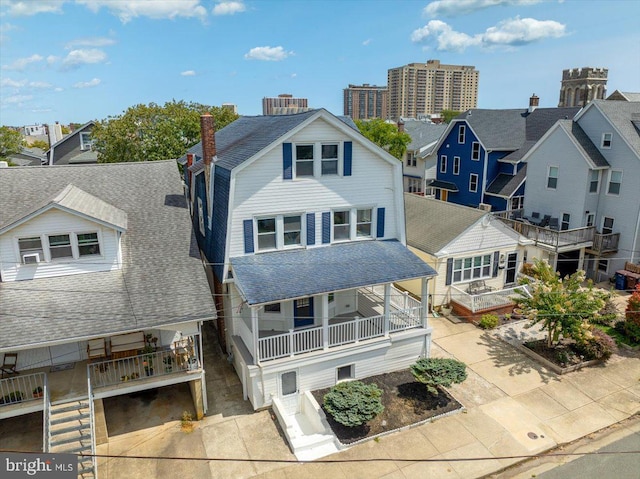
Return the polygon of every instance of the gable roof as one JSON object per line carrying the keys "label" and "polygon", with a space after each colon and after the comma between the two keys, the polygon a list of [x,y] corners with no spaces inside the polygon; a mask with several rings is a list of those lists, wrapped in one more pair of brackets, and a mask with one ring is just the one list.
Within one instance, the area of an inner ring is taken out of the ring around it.
{"label": "gable roof", "polygon": [[583,149],[587,160],[591,161],[596,168],[604,168],[610,166],[606,159],[599,150],[589,138],[579,124],[571,120],[560,120],[558,123],[561,128]]}
{"label": "gable roof", "polygon": [[411,141],[407,147],[407,150],[412,151],[418,151],[427,146],[436,143],[443,133],[447,128],[447,125],[442,123],[438,124],[412,119],[404,119],[404,125],[405,133],[409,134],[411,138]]}
{"label": "gable roof", "polygon": [[[276,115],[242,116],[236,120],[215,133],[216,151],[217,160],[215,164],[225,169],[232,170],[292,130],[319,113],[327,110],[319,109],[288,115]],[[201,158],[202,154],[202,143],[201,142],[188,149],[188,153],[192,153]],[[350,117],[336,117],[348,126],[359,133]],[[178,160],[182,164],[186,163],[186,154]]]}
{"label": "gable roof", "polygon": [[[21,349],[45,342],[63,342],[177,324],[182,322],[211,320],[215,317],[215,309],[193,233],[180,175],[174,160],[162,161],[65,166],[15,167],[0,169],[0,205],[17,205],[15,213],[11,208],[0,208],[0,225],[6,225],[16,217],[28,215],[35,205],[44,205],[61,194],[57,202],[79,209],[81,201],[93,197],[127,214],[127,232],[121,236],[122,268],[116,271],[77,274],[58,277],[0,283],[0,350]],[[99,204],[93,200],[87,208],[99,208]],[[108,209],[94,215],[109,215]]]}
{"label": "gable roof", "polygon": [[577,117],[577,122],[583,116],[588,108],[597,108],[604,115],[637,155],[640,156],[640,102],[633,101],[594,100],[587,105],[580,113]]}
{"label": "gable roof", "polygon": [[[12,209],[15,216],[6,220],[6,225],[0,221],[0,234],[4,233],[31,218],[53,207],[57,207],[66,211],[88,217],[90,219],[105,224],[109,225],[121,231],[125,231],[127,227],[127,214],[123,211],[96,197],[87,193],[71,184],[69,184],[53,198],[47,201],[43,204],[30,205],[22,202]],[[31,206],[31,211],[24,211]]]}
{"label": "gable roof", "polygon": [[607,101],[612,100],[629,101],[640,102],[640,93],[636,92],[622,92],[616,89],[613,93],[606,98]]}
{"label": "gable roof", "polygon": [[404,196],[407,234],[407,244],[411,246],[433,255],[437,253],[466,230],[485,216],[490,214],[485,211],[417,195],[405,192]]}
{"label": "gable roof", "polygon": [[458,115],[452,123],[464,120],[472,129],[474,133],[486,149],[491,150],[514,150],[518,149],[525,139],[525,121],[527,110],[519,109],[471,109],[464,113]]}
{"label": "gable roof", "polygon": [[90,121],[76,129],[71,133],[65,136],[49,147],[48,153],[52,149],[63,143],[67,141],[73,137],[86,130],[87,128],[95,126],[95,121]]}
{"label": "gable roof", "polygon": [[509,198],[516,192],[526,179],[526,173],[527,165],[525,164],[515,175],[511,175],[503,173],[499,173],[487,188],[486,193],[491,195],[505,198]]}

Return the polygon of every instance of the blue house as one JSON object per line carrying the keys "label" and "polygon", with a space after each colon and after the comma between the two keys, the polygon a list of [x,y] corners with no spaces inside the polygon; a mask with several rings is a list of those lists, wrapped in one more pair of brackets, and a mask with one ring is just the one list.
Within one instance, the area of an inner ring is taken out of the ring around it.
{"label": "blue house", "polygon": [[463,205],[497,211],[522,209],[525,189],[526,166],[521,159],[558,119],[572,118],[580,108],[537,108],[538,99],[535,95],[530,98],[529,109],[512,109],[498,110],[476,109],[470,110],[453,119],[437,146],[437,178],[427,186],[436,190],[436,198]]}

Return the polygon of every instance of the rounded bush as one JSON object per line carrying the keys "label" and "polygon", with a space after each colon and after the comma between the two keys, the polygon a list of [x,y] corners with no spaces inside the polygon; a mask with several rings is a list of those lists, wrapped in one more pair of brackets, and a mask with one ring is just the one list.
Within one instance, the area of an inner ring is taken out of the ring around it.
{"label": "rounded bush", "polygon": [[335,421],[346,426],[351,427],[359,426],[374,418],[385,409],[381,401],[382,391],[376,384],[366,384],[360,381],[341,382],[335,386],[324,396],[323,401],[324,407],[328,413],[332,416]]}
{"label": "rounded bush", "polygon": [[426,385],[428,391],[434,395],[438,395],[438,386],[442,386],[447,387],[454,383],[461,383],[467,378],[466,365],[462,362],[454,359],[442,358],[420,358],[416,363],[411,366],[411,371],[416,380]]}
{"label": "rounded bush", "polygon": [[615,330],[621,334],[625,336],[633,343],[640,343],[640,325],[632,321],[627,320],[623,321],[620,321],[615,324]]}
{"label": "rounded bush", "polygon": [[484,314],[481,318],[479,322],[479,326],[483,329],[492,329],[494,328],[498,325],[499,321],[499,317],[493,314]]}
{"label": "rounded bush", "polygon": [[617,349],[614,339],[604,332],[598,329],[594,329],[588,336],[576,343],[576,348],[580,354],[584,355],[585,359],[590,360],[597,359],[608,360]]}

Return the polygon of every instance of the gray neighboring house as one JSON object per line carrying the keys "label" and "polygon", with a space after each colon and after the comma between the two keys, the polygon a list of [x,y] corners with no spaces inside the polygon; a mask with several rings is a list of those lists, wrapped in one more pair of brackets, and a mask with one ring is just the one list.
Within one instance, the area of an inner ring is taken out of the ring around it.
{"label": "gray neighboring house", "polygon": [[95,123],[91,121],[78,128],[73,132],[51,145],[50,149],[46,152],[49,165],[89,164],[93,163],[97,163],[97,153],[93,148],[93,142],[91,137],[91,133]]}
{"label": "gray neighboring house", "polygon": [[[109,438],[102,399],[182,383],[188,384],[198,417],[207,412],[202,347],[202,323],[216,319],[215,307],[192,230],[181,179],[175,160],[151,162],[62,166],[0,168],[0,204],[13,206],[0,211],[0,364],[16,361],[16,374],[3,374],[0,380],[0,419],[43,411],[45,429],[43,451],[68,452],[64,445],[88,452]],[[52,419],[60,409],[79,411],[77,432],[81,445],[60,434],[58,422]]]}
{"label": "gray neighboring house", "polygon": [[12,163],[17,166],[41,166],[47,162],[46,154],[42,149],[36,148],[28,148],[22,147],[20,152],[8,156],[8,160]]}
{"label": "gray neighboring house", "polygon": [[435,147],[440,137],[447,130],[447,125],[443,123],[437,124],[427,120],[421,120],[401,118],[398,123],[398,129],[410,135],[411,141],[403,158],[403,191],[425,195],[430,193],[430,189],[427,189],[426,184],[432,180],[436,179],[436,154]]}
{"label": "gray neighboring house", "polygon": [[616,89],[612,94],[607,97],[606,100],[625,101],[637,102],[640,101],[640,93],[636,92],[622,92]]}
{"label": "gray neighboring house", "polygon": [[547,243],[548,259],[563,275],[583,268],[589,277],[601,282],[624,268],[625,262],[638,263],[640,256],[640,102],[604,100],[593,100],[571,120],[559,120],[521,159],[527,163],[527,187],[524,207],[526,217],[530,218],[533,212],[556,219],[559,231],[552,232],[534,225],[521,226],[522,234],[535,239],[544,247]]}

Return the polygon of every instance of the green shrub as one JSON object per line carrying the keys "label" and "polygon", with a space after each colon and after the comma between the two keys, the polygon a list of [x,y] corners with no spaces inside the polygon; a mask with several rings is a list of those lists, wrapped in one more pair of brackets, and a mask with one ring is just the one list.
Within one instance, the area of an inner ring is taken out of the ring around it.
{"label": "green shrub", "polygon": [[605,305],[599,312],[591,317],[589,321],[593,324],[605,325],[606,326],[611,325],[618,319],[619,312],[614,302],[610,298],[606,300]]}
{"label": "green shrub", "polygon": [[594,329],[588,334],[576,343],[576,348],[580,354],[584,356],[587,360],[599,359],[606,360],[615,352],[617,348],[614,339],[603,331],[599,329]]}
{"label": "green shrub", "polygon": [[360,381],[349,381],[340,383],[333,387],[323,398],[323,403],[326,410],[337,422],[346,426],[351,427],[359,426],[374,418],[384,410],[381,399],[382,391],[376,384],[367,385]]}
{"label": "green shrub", "polygon": [[426,385],[427,389],[431,394],[438,395],[438,386],[442,386],[447,387],[454,383],[460,383],[464,381],[467,376],[465,364],[455,359],[437,358],[420,358],[416,363],[411,366],[412,373],[416,380]]}
{"label": "green shrub", "polygon": [[634,344],[640,343],[640,325],[632,321],[625,320],[627,321],[620,321],[615,324],[615,330],[630,340]]}
{"label": "green shrub", "polygon": [[499,317],[493,314],[484,314],[479,322],[479,326],[483,329],[492,329],[494,328],[498,325],[499,321]]}

